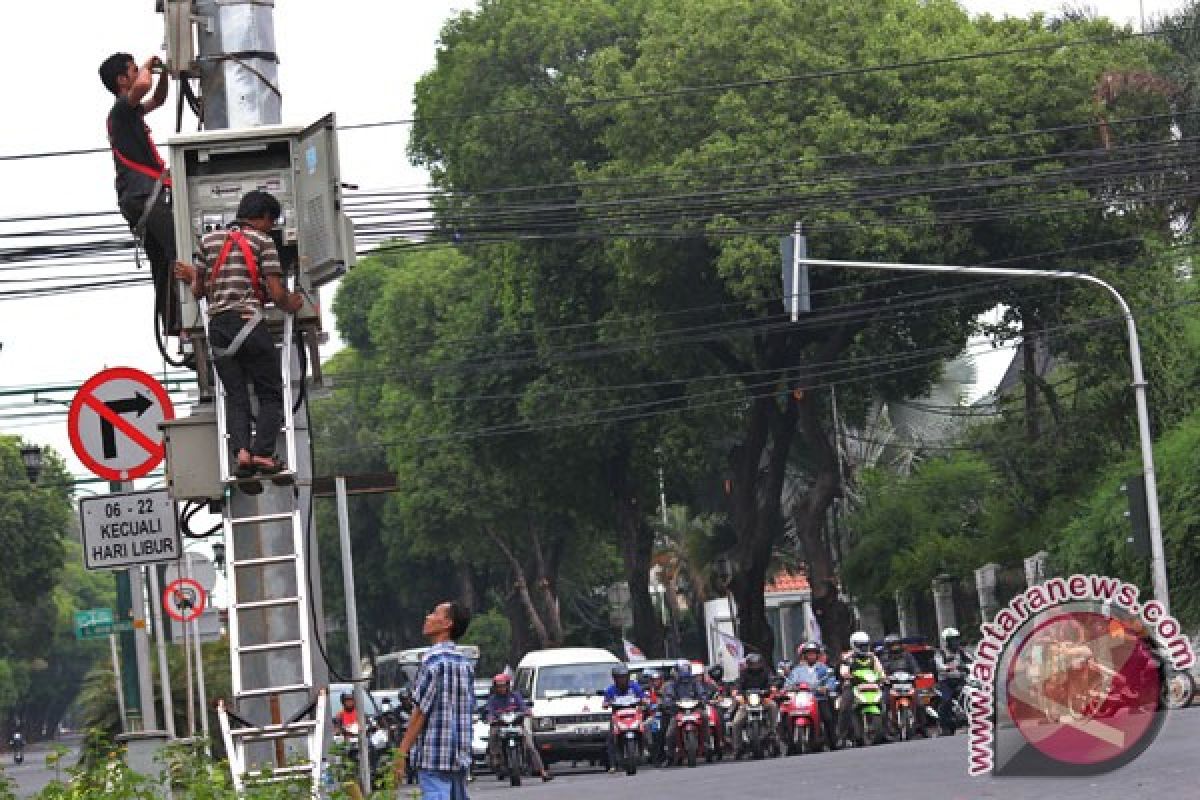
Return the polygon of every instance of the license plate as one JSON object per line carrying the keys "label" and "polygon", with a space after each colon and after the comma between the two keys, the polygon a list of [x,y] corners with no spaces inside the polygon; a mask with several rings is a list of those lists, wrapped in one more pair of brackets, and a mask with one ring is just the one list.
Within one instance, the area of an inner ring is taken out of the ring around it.
{"label": "license plate", "polygon": [[605,726],[597,725],[576,726],[576,732],[582,734],[596,734],[605,732],[606,728]]}

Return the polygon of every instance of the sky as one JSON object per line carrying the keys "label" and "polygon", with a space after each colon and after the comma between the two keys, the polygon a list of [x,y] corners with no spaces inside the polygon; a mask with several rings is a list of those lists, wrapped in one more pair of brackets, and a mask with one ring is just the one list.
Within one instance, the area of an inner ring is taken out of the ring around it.
{"label": "sky", "polygon": [[[409,118],[413,83],[434,65],[439,29],[448,17],[475,4],[469,0],[339,0],[336,4],[311,0],[282,0],[276,3],[275,22],[285,123],[308,123],[333,110],[342,124]],[[112,102],[95,73],[100,62],[113,51],[129,51],[139,60],[161,51],[163,18],[154,12],[154,0],[69,0],[65,3],[14,3],[0,32],[0,63],[8,78],[2,91],[8,124],[0,127],[0,155],[104,146],[104,118]],[[79,383],[106,366],[131,366],[153,373],[162,369],[150,329],[151,289],[143,286],[53,298],[0,300],[0,389],[57,383]],[[26,161],[0,161],[0,216],[115,210],[111,159],[107,153]],[[342,179],[365,190],[426,186],[426,174],[408,164],[405,154],[407,127],[395,126],[340,134]],[[70,451],[63,407],[60,415],[40,423],[0,421],[0,433],[12,433],[59,451],[77,476],[87,472]],[[1177,9],[1183,3],[1152,0],[1093,0],[1085,4],[1118,22],[1138,25],[1141,5],[1147,17]],[[967,0],[961,4],[973,13],[1022,16],[1037,11],[1053,13],[1064,3],[1029,0]],[[982,392],[1003,373],[1010,350],[979,359]],[[174,99],[149,118],[157,141],[166,142],[174,127]],[[322,350],[326,359],[340,346],[336,338]],[[328,309],[334,287],[325,288],[322,305]],[[0,396],[0,414],[10,401]]]}

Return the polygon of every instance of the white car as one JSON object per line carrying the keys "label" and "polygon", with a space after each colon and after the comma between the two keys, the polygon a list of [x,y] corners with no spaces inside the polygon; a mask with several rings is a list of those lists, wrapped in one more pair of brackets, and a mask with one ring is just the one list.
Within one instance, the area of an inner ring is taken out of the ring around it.
{"label": "white car", "polygon": [[545,763],[568,760],[600,762],[607,758],[606,745],[611,713],[603,707],[603,692],[612,681],[611,670],[622,662],[609,651],[595,648],[557,648],[527,653],[518,666],[514,685],[532,706],[532,727],[535,744]]}

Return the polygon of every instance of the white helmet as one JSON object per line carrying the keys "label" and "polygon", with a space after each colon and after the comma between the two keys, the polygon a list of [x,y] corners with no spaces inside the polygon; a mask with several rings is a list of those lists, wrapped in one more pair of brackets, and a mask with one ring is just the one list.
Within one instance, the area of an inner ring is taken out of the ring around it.
{"label": "white helmet", "polygon": [[855,631],[850,638],[850,643],[853,650],[859,653],[864,653],[868,651],[870,643],[870,637],[865,631]]}
{"label": "white helmet", "polygon": [[944,646],[946,646],[950,639],[960,640],[961,636],[959,630],[953,627],[946,627],[941,633],[941,638]]}

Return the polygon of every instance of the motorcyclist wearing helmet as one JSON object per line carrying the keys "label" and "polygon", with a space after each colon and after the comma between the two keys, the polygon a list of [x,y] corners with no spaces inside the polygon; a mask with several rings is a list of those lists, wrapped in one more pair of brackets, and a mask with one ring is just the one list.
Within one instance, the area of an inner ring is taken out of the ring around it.
{"label": "motorcyclist wearing helmet", "polygon": [[[613,682],[604,690],[603,707],[609,709],[617,698],[632,697],[644,702],[646,698],[646,694],[638,682],[631,679],[630,672],[627,666],[622,663],[613,667],[611,671]],[[608,772],[615,772],[617,763],[615,735],[610,727],[606,745],[608,757]]]}
{"label": "motorcyclist wearing helmet", "polygon": [[[920,672],[920,667],[914,656],[906,650],[900,636],[894,633],[888,633],[883,640],[883,649],[880,658],[884,670],[883,675],[890,679],[892,675],[898,672],[904,672],[914,677]],[[889,713],[888,718],[889,735],[895,736],[899,733],[894,727],[895,722]],[[924,723],[917,725],[918,731],[924,732]],[[885,692],[885,703],[889,697]]]}
{"label": "motorcyclist wearing helmet", "polygon": [[831,750],[837,749],[838,743],[832,740],[835,727],[832,698],[836,697],[839,683],[836,673],[824,663],[820,662],[821,646],[810,640],[797,647],[798,663],[789,674],[785,683],[785,690],[794,688],[801,684],[806,684],[815,694],[817,699],[823,734]]}
{"label": "motorcyclist wearing helmet", "polygon": [[897,672],[906,672],[915,677],[921,670],[914,656],[906,650],[900,636],[894,633],[888,633],[883,640],[883,649],[880,659],[886,675],[891,675]]}
{"label": "motorcyclist wearing helmet", "polygon": [[[837,741],[844,741],[849,729],[854,712],[853,691],[854,682],[851,676],[855,671],[869,669],[877,673],[881,682],[881,688],[886,679],[886,673],[878,657],[871,651],[869,635],[863,631],[856,631],[850,637],[851,649],[845,656],[839,670],[842,688],[839,703],[838,730]],[[886,692],[882,698],[885,708],[887,700]]]}
{"label": "motorcyclist wearing helmet", "polygon": [[[667,684],[664,694],[664,712],[668,721],[665,739],[665,753],[668,760],[676,751],[676,728],[674,707],[679,700],[694,699],[704,703],[709,699],[710,694],[702,679],[694,675],[691,662],[681,658],[676,664],[674,678]],[[706,715],[701,714],[701,736],[707,736],[707,724]]]}
{"label": "motorcyclist wearing helmet", "polygon": [[765,658],[760,653],[749,653],[746,658],[745,668],[740,672],[737,684],[736,693],[740,705],[734,717],[732,725],[732,735],[736,758],[740,758],[742,746],[742,733],[744,729],[747,715],[745,701],[748,694],[753,693],[759,694],[767,714],[769,735],[773,735],[778,727],[778,704],[769,696],[776,683],[776,676],[767,666]]}
{"label": "motorcyclist wearing helmet", "polygon": [[939,726],[943,734],[952,735],[957,727],[953,712],[953,700],[962,691],[973,659],[962,646],[960,632],[952,627],[946,627],[941,634],[942,646],[935,654],[935,663],[937,671],[939,700],[938,705]]}
{"label": "motorcyclist wearing helmet", "polygon": [[662,708],[665,691],[663,675],[659,670],[651,668],[644,671],[639,682],[646,696],[648,714],[652,715],[653,719],[649,729],[651,733],[650,747],[652,763],[659,763],[663,757],[664,738],[667,725]]}
{"label": "motorcyclist wearing helmet", "polygon": [[501,743],[499,733],[501,725],[500,714],[513,712],[521,715],[522,737],[528,762],[533,772],[541,776],[544,781],[549,781],[553,777],[545,767],[536,749],[529,725],[529,707],[520,692],[512,687],[511,677],[506,673],[499,673],[493,677],[491,690],[481,716],[489,725],[487,757],[490,764],[499,778],[504,777],[500,768],[502,761],[500,750]]}

